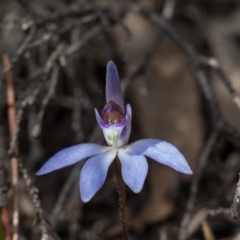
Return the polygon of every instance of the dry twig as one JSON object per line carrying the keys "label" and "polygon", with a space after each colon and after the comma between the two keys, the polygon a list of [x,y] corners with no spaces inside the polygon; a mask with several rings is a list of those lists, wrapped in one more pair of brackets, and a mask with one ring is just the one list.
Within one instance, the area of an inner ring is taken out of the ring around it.
{"label": "dry twig", "polygon": [[[18,240],[18,234],[19,214],[19,207],[18,203],[19,199],[18,186],[18,162],[16,158],[17,157],[11,157],[11,181],[13,196],[13,214],[12,218],[13,232],[13,240]],[[7,96],[8,114],[9,127],[9,131],[11,138],[13,137],[15,121],[16,114],[15,101],[15,93],[13,80],[13,76],[11,72],[8,72],[6,75]],[[11,64],[10,61],[9,57],[7,55],[3,55],[3,64],[4,68],[9,68]],[[18,150],[17,143],[14,147],[14,151],[16,155],[18,154]]]}
{"label": "dry twig", "polygon": [[[72,188],[75,183],[77,176],[78,178],[79,172],[79,168],[82,166],[83,162],[81,161],[82,162],[78,163],[76,167],[74,167],[70,174],[61,191],[59,195],[50,217],[50,221],[53,226],[55,226],[57,222],[57,218],[61,211],[64,203]],[[101,143],[102,138],[101,134],[102,134],[100,129],[99,129],[98,125],[96,125],[93,131],[89,140],[89,142],[96,142]]]}
{"label": "dry twig", "polygon": [[207,163],[208,158],[214,146],[218,136],[218,132],[214,132],[210,137],[199,159],[199,165],[198,165],[196,173],[195,173],[193,181],[191,185],[190,196],[187,205],[186,211],[181,222],[181,225],[179,233],[179,240],[183,240],[187,239],[188,235],[187,229],[190,222],[191,221],[192,213],[196,200],[196,195],[198,191],[198,185],[203,171]]}
{"label": "dry twig", "polygon": [[[29,177],[27,171],[23,166],[21,159],[17,159],[16,157],[12,157],[11,160],[12,179],[13,199],[13,218],[12,222],[13,226],[13,240],[17,240],[19,238],[18,229],[19,219],[19,215],[18,198],[19,200],[18,191],[18,167],[19,167],[27,186],[29,193],[32,198],[35,205],[38,216],[41,222],[42,240],[46,240],[51,239],[47,232],[46,222],[43,213],[38,195],[38,189],[33,186]],[[6,74],[7,88],[7,99],[8,107],[9,127],[10,133],[13,138],[15,130],[14,128],[16,125],[16,114],[17,116],[16,110],[15,95],[13,81],[13,77],[10,71]],[[10,65],[10,61],[7,55],[4,55],[3,58],[4,66],[7,67]],[[17,139],[14,144],[15,146],[15,155],[18,155]],[[18,124],[19,125],[20,121]]]}
{"label": "dry twig", "polygon": [[[176,31],[163,17],[156,13],[143,8],[138,5],[134,5],[133,10],[141,15],[150,21],[158,27],[160,31],[163,31],[182,51],[186,56],[189,61],[189,63],[197,80],[206,100],[208,104],[210,114],[212,121],[213,126],[221,131],[225,136],[233,139],[239,142],[240,140],[240,132],[225,120],[221,113],[219,109],[218,103],[214,95],[210,84],[208,75],[206,71],[206,66],[202,63],[201,58],[197,53],[193,47],[185,41],[178,35]],[[229,81],[226,77],[223,81]],[[229,91],[229,88],[226,89]]]}
{"label": "dry twig", "polygon": [[37,122],[33,129],[32,130],[32,134],[35,138],[36,137],[40,134],[41,130],[41,126],[44,114],[47,106],[50,100],[53,96],[55,92],[55,90],[58,80],[59,67],[56,65],[57,66],[53,67],[53,70],[50,83],[49,85],[49,89],[47,93],[42,102],[41,108],[38,114],[37,118]]}
{"label": "dry twig", "polygon": [[240,211],[240,173],[239,176],[239,181],[238,181],[236,190],[232,205],[230,210],[231,212],[231,216],[233,219],[237,219],[239,215]]}

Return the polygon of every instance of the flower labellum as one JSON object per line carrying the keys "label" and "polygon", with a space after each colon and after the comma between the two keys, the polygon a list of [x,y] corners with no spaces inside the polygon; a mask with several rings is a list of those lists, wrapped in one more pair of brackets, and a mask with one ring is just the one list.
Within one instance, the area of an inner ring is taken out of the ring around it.
{"label": "flower labellum", "polygon": [[121,172],[124,181],[134,193],[140,192],[143,186],[148,170],[148,165],[146,157],[152,158],[154,160],[170,167],[184,174],[192,174],[190,167],[184,157],[175,146],[162,140],[154,139],[144,139],[127,145],[131,130],[131,123],[132,115],[131,106],[128,104],[124,107],[124,100],[116,66],[111,60],[107,65],[106,84],[106,103],[100,115],[96,108],[95,111],[96,119],[102,130],[108,146],[103,146],[91,143],[86,143],[80,144],[61,150],[48,160],[36,174],[41,175],[48,173],[73,164],[84,159],[89,158],[84,165],[81,171],[79,180],[81,197],[84,202],[88,202],[102,186],[106,178],[109,166],[118,157],[121,164]]}

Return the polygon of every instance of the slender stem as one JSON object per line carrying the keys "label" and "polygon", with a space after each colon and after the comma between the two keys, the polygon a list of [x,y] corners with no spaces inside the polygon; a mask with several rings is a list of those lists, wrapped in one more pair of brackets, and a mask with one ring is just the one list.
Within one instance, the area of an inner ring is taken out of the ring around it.
{"label": "slender stem", "polygon": [[124,240],[128,240],[129,239],[127,226],[126,219],[126,206],[125,189],[125,184],[122,178],[121,172],[118,165],[117,158],[114,162],[114,173],[117,181],[119,198],[119,204],[120,216],[120,220],[122,224],[123,232],[124,236]]}
{"label": "slender stem", "polygon": [[[14,240],[18,240],[19,238],[18,232],[19,224],[19,205],[18,180],[19,176],[18,169],[18,162],[16,157],[12,157],[10,162],[11,164],[11,182],[13,194],[13,203],[12,230],[12,239]],[[16,105],[15,96],[14,81],[13,76],[11,71],[10,71],[5,75],[7,92],[6,96],[7,98],[8,113],[9,129],[10,137],[13,138],[14,136],[15,127],[16,119]],[[5,53],[2,57],[3,63],[3,67],[6,69],[12,66],[9,57]],[[19,154],[18,153],[18,144],[16,143],[14,150],[15,155]]]}
{"label": "slender stem", "polygon": [[[1,211],[1,216],[0,221],[2,226],[1,226],[0,235],[0,239],[8,240],[12,240],[11,231],[11,221],[9,211],[7,207],[5,206],[3,207],[2,207],[0,211]],[[4,236],[4,238],[1,238],[2,235],[1,234],[5,235]],[[1,233],[2,230],[3,233]]]}

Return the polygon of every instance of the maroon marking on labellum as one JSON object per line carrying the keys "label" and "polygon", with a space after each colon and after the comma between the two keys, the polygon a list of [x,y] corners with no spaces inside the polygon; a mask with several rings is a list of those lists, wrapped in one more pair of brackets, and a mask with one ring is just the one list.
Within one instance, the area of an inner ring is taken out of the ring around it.
{"label": "maroon marking on labellum", "polygon": [[102,116],[104,121],[109,124],[116,123],[117,123],[121,122],[124,117],[124,115],[123,111],[120,106],[113,101],[109,101],[104,107],[102,111]]}

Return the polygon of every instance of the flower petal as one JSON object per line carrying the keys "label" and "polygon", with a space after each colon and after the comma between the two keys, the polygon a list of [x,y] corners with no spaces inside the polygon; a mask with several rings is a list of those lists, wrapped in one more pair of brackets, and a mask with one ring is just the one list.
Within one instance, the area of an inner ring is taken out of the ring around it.
{"label": "flower petal", "polygon": [[94,108],[96,119],[98,124],[101,128],[108,127],[108,124],[104,122],[104,121],[101,117],[97,109],[95,108]]}
{"label": "flower petal", "polygon": [[127,104],[126,107],[126,124],[122,131],[121,136],[122,141],[125,145],[128,141],[130,136],[131,130],[132,114],[132,112],[130,104]]}
{"label": "flower petal", "polygon": [[109,150],[111,148],[109,147],[105,147],[97,144],[87,143],[85,144],[80,144],[73,146],[67,148],[62,150],[57,153],[46,162],[36,174],[37,175],[42,175],[53,171],[73,164],[79,161],[95,155],[103,153]]}
{"label": "flower petal", "polygon": [[148,164],[146,158],[142,155],[131,155],[127,154],[127,150],[123,149],[119,149],[118,156],[121,162],[122,166],[122,176],[125,183],[131,188],[133,192],[137,193],[141,191],[142,188],[145,181],[148,170]]}
{"label": "flower petal", "polygon": [[109,151],[99,155],[93,157],[86,161],[81,171],[80,178],[80,191],[81,197],[83,202],[88,202],[102,186],[106,178],[108,169],[113,160],[115,159],[117,150],[113,149]]}
{"label": "flower petal", "polygon": [[113,61],[109,61],[107,65],[106,82],[106,101],[107,103],[111,101],[111,100],[118,104],[124,112],[125,114],[124,103],[123,93],[122,91],[119,79],[117,68]]}
{"label": "flower petal", "polygon": [[145,139],[137,141],[130,145],[128,147],[129,154],[136,155],[142,154],[153,159],[158,162],[168,166],[182,173],[188,174],[192,174],[192,172],[185,158],[175,146],[167,142],[161,140],[153,139]]}

